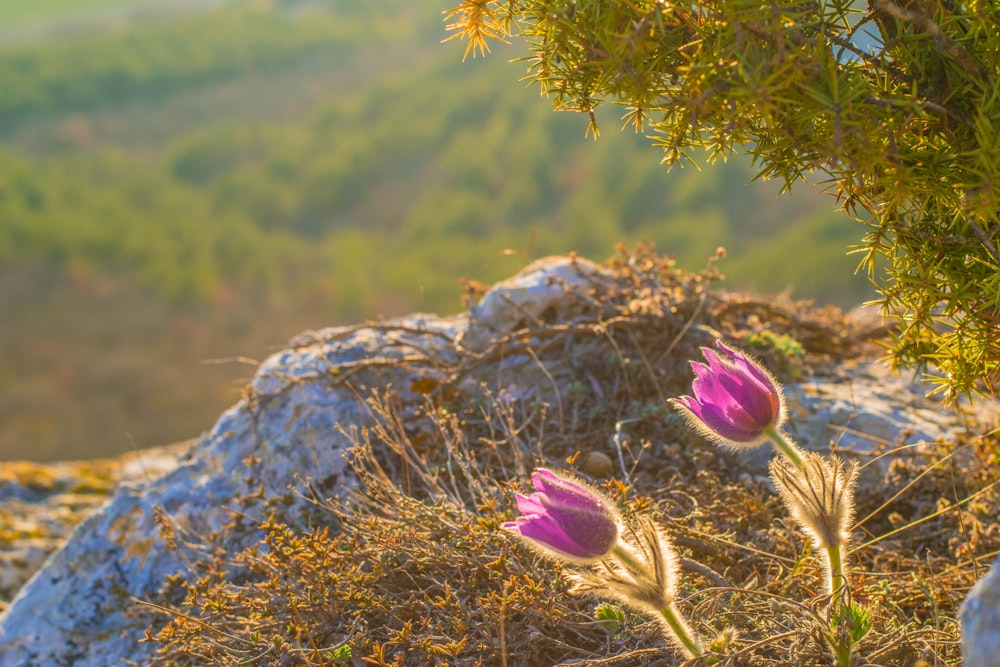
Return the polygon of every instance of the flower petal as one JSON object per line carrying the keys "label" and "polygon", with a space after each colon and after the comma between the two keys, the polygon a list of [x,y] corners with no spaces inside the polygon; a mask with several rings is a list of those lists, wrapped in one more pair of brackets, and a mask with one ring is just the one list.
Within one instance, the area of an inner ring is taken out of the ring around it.
{"label": "flower petal", "polygon": [[557,475],[545,469],[538,469],[531,477],[537,491],[529,496],[517,494],[516,499],[521,516],[514,521],[503,524],[503,528],[518,533],[539,547],[566,559],[584,563],[594,562],[607,556],[617,543],[619,517],[617,512],[603,496],[583,483]]}
{"label": "flower petal", "polygon": [[525,515],[536,515],[545,513],[545,507],[536,494],[529,496],[525,496],[519,493],[515,495],[518,511]]}
{"label": "flower petal", "polygon": [[674,404],[687,413],[695,427],[711,438],[736,446],[754,446],[766,440],[765,430],[778,427],[785,417],[783,400],[780,386],[764,368],[739,350],[717,341],[715,349],[707,347],[700,348],[706,363],[694,362],[690,364],[695,377],[692,382],[692,395],[673,400]]}

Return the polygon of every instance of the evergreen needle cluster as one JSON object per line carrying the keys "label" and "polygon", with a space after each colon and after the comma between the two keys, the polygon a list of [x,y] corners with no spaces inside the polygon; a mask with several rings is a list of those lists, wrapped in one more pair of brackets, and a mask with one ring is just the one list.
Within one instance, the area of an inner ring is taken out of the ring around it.
{"label": "evergreen needle cluster", "polygon": [[761,178],[782,178],[787,187],[817,172],[845,209],[869,228],[856,250],[863,253],[862,265],[880,288],[882,310],[900,322],[889,349],[896,364],[921,368],[938,367],[934,380],[948,396],[994,390],[1000,366],[1000,252],[998,248],[1000,153],[1000,4],[989,0],[871,0],[866,8],[851,0],[697,0],[693,2],[584,0],[463,0],[448,15],[448,27],[469,42],[466,53],[486,53],[490,38],[524,37],[530,49],[527,80],[551,98],[555,108],[590,114],[588,133],[598,134],[595,109],[606,101],[625,107],[624,124],[653,135],[670,166],[689,159],[696,149],[707,149],[712,161],[743,149],[752,153]]}

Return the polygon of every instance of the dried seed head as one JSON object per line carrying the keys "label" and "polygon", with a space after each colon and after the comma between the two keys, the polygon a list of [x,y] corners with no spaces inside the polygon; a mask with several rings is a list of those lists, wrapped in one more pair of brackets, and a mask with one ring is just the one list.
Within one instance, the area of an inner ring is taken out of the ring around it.
{"label": "dried seed head", "polygon": [[770,464],[771,477],[785,505],[793,517],[809,535],[815,548],[822,549],[846,545],[850,538],[849,534],[854,512],[854,490],[859,469],[858,463],[854,460],[848,464],[836,457],[825,458],[813,452],[805,452],[802,457],[802,468],[796,468],[782,457],[775,457]]}
{"label": "dried seed head", "polygon": [[632,534],[636,542],[635,547],[621,540],[614,548],[609,558],[602,562],[602,570],[575,576],[578,589],[612,597],[633,607],[648,611],[655,611],[672,602],[675,596],[678,572],[677,560],[669,539],[647,516],[638,519],[637,531]]}
{"label": "dried seed head", "polygon": [[651,614],[660,621],[666,635],[689,659],[703,654],[700,640],[690,627],[687,621],[675,608],[678,572],[677,558],[668,537],[647,517],[641,517],[638,521],[637,531],[633,534],[635,545],[621,541],[613,548],[610,557],[602,562],[602,570],[572,573],[576,592],[587,592],[616,599],[624,604]]}

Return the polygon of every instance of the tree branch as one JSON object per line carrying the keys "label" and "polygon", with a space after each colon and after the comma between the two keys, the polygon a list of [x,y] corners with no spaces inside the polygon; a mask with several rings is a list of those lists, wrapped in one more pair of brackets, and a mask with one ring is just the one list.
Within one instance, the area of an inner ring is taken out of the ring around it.
{"label": "tree branch", "polygon": [[898,20],[910,23],[918,30],[927,34],[933,38],[940,49],[956,60],[969,75],[981,83],[986,83],[987,77],[985,70],[965,48],[951,39],[929,15],[920,8],[913,9],[901,7],[892,0],[873,0],[874,7]]}

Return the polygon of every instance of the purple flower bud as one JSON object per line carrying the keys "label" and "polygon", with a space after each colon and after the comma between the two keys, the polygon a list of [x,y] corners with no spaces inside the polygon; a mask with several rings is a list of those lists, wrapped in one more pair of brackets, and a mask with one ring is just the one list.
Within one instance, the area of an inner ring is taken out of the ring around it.
{"label": "purple flower bud", "polygon": [[685,396],[671,401],[705,437],[723,444],[735,446],[755,446],[763,443],[770,435],[764,431],[775,431],[785,419],[784,399],[778,382],[760,365],[742,353],[717,341],[718,352],[709,348],[701,348],[708,363],[690,362],[696,376],[692,384],[693,397]]}
{"label": "purple flower bud", "polygon": [[545,469],[538,469],[532,476],[532,482],[537,491],[529,496],[516,495],[518,510],[523,514],[514,521],[505,523],[502,527],[526,538],[534,545],[551,554],[576,563],[593,563],[605,558],[618,542],[619,514],[601,494],[580,482],[561,477]]}

